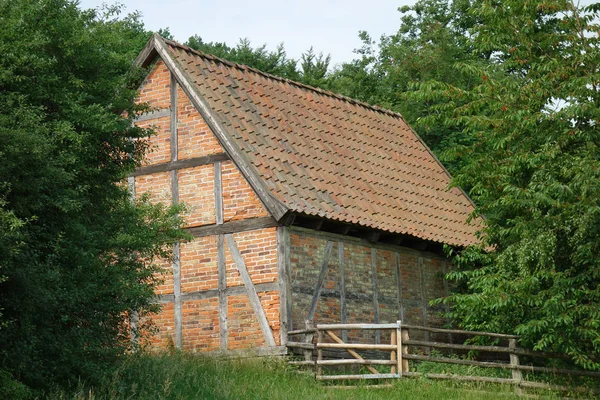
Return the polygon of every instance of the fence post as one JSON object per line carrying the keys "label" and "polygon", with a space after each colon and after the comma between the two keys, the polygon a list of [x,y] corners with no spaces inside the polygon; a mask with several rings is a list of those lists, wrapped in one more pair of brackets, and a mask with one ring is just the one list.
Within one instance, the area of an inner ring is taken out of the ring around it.
{"label": "fence post", "polygon": [[[390,361],[394,361],[397,364],[393,364],[390,371],[392,374],[396,374],[398,370],[397,368],[398,366],[397,355],[401,349],[398,346],[397,350],[391,351],[390,354]],[[393,345],[397,346],[397,341],[398,333],[398,329],[392,329],[391,332],[391,337],[390,344]]]}
{"label": "fence post", "polygon": [[[322,361],[323,357],[323,352],[322,348],[317,347],[317,377],[318,377],[322,376],[322,372],[323,366],[318,362]],[[318,327],[318,325],[314,325],[317,331],[317,344],[325,342],[324,341],[323,333]]]}
{"label": "fence post", "polygon": [[[512,378],[515,382],[515,390],[516,394],[521,395],[522,393],[521,383],[522,381],[522,371],[517,369],[512,369]],[[519,356],[511,351],[510,356],[510,365],[513,367],[519,367]],[[509,339],[509,349],[513,351],[516,350],[516,339],[512,338],[513,339]]]}
{"label": "fence post", "polygon": [[[313,350],[304,349],[304,353],[305,361],[313,361]],[[304,338],[304,342],[307,343],[313,343],[314,333],[307,333]],[[305,320],[305,327],[308,331],[308,329],[313,329],[314,327],[313,322],[310,320]]]}
{"label": "fence post", "polygon": [[399,327],[400,333],[398,336],[399,340],[398,341],[398,347],[401,348],[400,356],[398,358],[400,362],[401,360],[400,374],[404,372],[409,372],[409,368],[408,359],[404,358],[404,355],[408,354],[408,346],[402,343],[409,340],[409,333],[407,328],[402,328],[399,320]]}

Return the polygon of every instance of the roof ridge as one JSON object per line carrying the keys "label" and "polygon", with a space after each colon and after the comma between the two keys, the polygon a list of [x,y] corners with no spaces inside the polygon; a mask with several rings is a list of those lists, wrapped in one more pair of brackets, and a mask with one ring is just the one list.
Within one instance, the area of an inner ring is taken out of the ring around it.
{"label": "roof ridge", "polygon": [[244,71],[249,71],[263,76],[267,78],[283,82],[324,95],[335,98],[379,112],[399,118],[406,122],[403,116],[397,112],[348,97],[331,91],[316,87],[268,73],[244,64],[235,63],[190,47],[160,36],[163,41],[171,46],[180,48],[185,51],[193,53],[201,57],[207,58]]}

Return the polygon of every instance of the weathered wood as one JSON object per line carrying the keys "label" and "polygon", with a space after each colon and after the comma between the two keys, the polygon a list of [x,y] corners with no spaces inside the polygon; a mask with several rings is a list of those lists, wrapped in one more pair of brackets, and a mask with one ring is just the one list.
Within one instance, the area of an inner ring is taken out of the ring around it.
{"label": "weathered wood", "polygon": [[[510,363],[511,367],[515,368],[512,371],[512,379],[519,385],[523,379],[521,370],[516,369],[519,366],[519,356],[516,354],[510,352]],[[509,339],[509,349],[514,351],[517,347],[517,339],[511,338],[513,339]],[[516,394],[522,394],[522,389],[519,387],[515,387]]]}
{"label": "weathered wood", "polygon": [[317,379],[323,375],[323,370],[321,362],[323,361],[323,353],[322,348],[318,346],[324,341],[324,338],[323,331],[317,328]]}
{"label": "weathered wood", "polygon": [[322,348],[352,349],[365,350],[373,350],[392,351],[398,348],[394,345],[384,344],[374,344],[352,343],[342,343],[344,344],[336,343],[317,343],[317,349]]}
{"label": "weathered wood", "polygon": [[163,118],[169,116],[170,116],[171,112],[169,108],[165,108],[165,109],[156,110],[142,114],[132,120],[135,123],[143,122],[155,119]]}
{"label": "weathered wood", "polygon": [[254,285],[248,272],[244,261],[232,235],[228,233],[225,237],[231,254],[233,258],[248,294],[249,299],[255,314],[257,317],[263,335],[268,346],[276,346],[276,344],[264,310],[262,306]]}
{"label": "weathered wood", "polygon": [[[405,372],[409,372],[409,365],[407,357],[408,353],[408,347],[407,343],[409,340],[409,331],[401,326],[400,329],[400,335],[397,337],[398,341],[398,346],[401,350],[398,357],[399,363],[399,373],[403,376]],[[400,324],[400,320],[398,323]]]}
{"label": "weathered wood", "polygon": [[[298,348],[302,349],[311,350],[311,351],[315,349],[315,345],[311,343],[300,342],[292,341],[288,341],[286,345],[287,347],[292,348]],[[307,360],[305,361],[309,361],[311,360]]]}
{"label": "weathered wood", "polygon": [[170,75],[171,80],[170,81],[170,139],[171,161],[176,161],[178,158],[178,97],[177,93],[178,86],[176,78],[172,72]]}
{"label": "weathered wood", "polygon": [[212,155],[204,156],[186,159],[141,167],[135,170],[130,176],[138,176],[170,171],[175,170],[189,168],[206,165],[213,164],[217,162],[229,160],[229,156],[225,153],[220,153]]}
{"label": "weathered wood", "polygon": [[292,281],[291,258],[291,250],[289,228],[285,226],[284,233],[284,241],[285,257],[286,269],[285,280],[286,278],[285,286],[286,284],[284,296],[286,297],[286,310],[285,314],[287,322],[287,329],[289,330],[293,329],[292,306]]}
{"label": "weathered wood", "polygon": [[[423,262],[423,257],[419,256],[418,259],[418,265],[420,280],[420,287],[422,315],[423,324],[426,328],[428,326],[427,313],[427,303],[425,297],[424,269]],[[428,331],[424,331],[424,337],[425,341],[429,341],[430,336]],[[428,353],[430,352],[430,348],[426,347],[424,352]]]}
{"label": "weathered wood", "polygon": [[298,330],[288,331],[288,336],[294,335],[298,335],[310,333],[316,333],[316,329],[314,328],[310,328],[308,329],[304,329]]}
{"label": "weathered wood", "polygon": [[[448,281],[446,278],[446,272],[447,274],[446,266],[446,262],[442,262],[443,285],[444,287],[444,296],[448,298],[450,291],[449,293]],[[446,314],[449,314],[450,310],[450,305],[446,302],[444,305],[444,307]],[[448,339],[449,343],[453,343],[453,337],[452,333],[448,333]],[[450,324],[452,322],[450,317],[447,317],[447,323]]]}
{"label": "weathered wood", "polygon": [[395,252],[395,270],[397,290],[397,304],[399,315],[400,321],[404,321],[404,314],[403,297],[402,278],[401,271],[400,256],[398,252]]}
{"label": "weathered wood", "polygon": [[[422,255],[423,253],[412,248],[404,246],[393,245],[380,242],[374,243],[369,242],[366,240],[353,236],[345,235],[338,233],[323,231],[316,231],[312,229],[294,225],[289,227],[291,233],[296,233],[305,236],[329,240],[334,242],[341,241],[348,244],[355,244],[366,247],[372,247],[378,249],[387,250],[395,252],[401,252],[407,254],[418,256]],[[431,253],[427,255],[442,262],[446,259],[436,253]]]}
{"label": "weathered wood", "polygon": [[513,335],[493,333],[476,331],[471,331],[451,329],[447,329],[426,327],[408,324],[402,324],[403,328],[418,330],[423,331],[427,331],[435,333],[449,333],[463,335],[483,336],[490,337],[509,339],[514,338],[518,338],[518,336]]}
{"label": "weathered wood", "polygon": [[[199,291],[191,292],[183,292],[181,295],[181,301],[186,301],[201,300],[219,297],[219,289],[210,289],[208,290]],[[247,293],[245,286],[235,286],[231,287],[227,287],[224,291],[226,296],[237,296],[242,295]],[[255,287],[257,292],[263,292],[276,291],[278,287],[277,283],[271,282],[269,283],[264,283],[256,284]],[[169,295],[164,295],[162,296],[168,296],[164,298],[167,299]]]}
{"label": "weathered wood", "polygon": [[214,168],[214,201],[216,220],[216,225],[222,225],[224,221],[223,212],[223,202],[222,187],[222,183],[221,162],[216,162],[213,164]]}
{"label": "weathered wood", "polygon": [[409,345],[427,347],[442,348],[458,350],[463,350],[470,351],[468,350],[483,351],[501,353],[507,353],[516,352],[519,350],[512,350],[506,347],[494,346],[468,345],[451,344],[438,342],[428,341],[412,340],[408,340],[403,343]]}
{"label": "weathered wood", "polygon": [[136,194],[135,187],[135,178],[131,176],[127,179],[128,184],[128,188],[129,200],[134,203]]}
{"label": "weathered wood", "polygon": [[325,247],[324,252],[323,258],[318,279],[313,296],[307,319],[312,321],[315,314],[325,278],[326,278],[331,250],[334,242],[328,241]]}
{"label": "weathered wood", "polygon": [[172,266],[173,274],[174,302],[174,326],[175,330],[174,334],[175,338],[175,346],[180,349],[183,347],[182,313],[181,289],[180,258],[180,244],[175,242],[173,249],[173,262]]}
{"label": "weathered wood", "polygon": [[278,268],[278,280],[279,290],[278,290],[280,305],[279,303],[280,321],[280,342],[283,346],[288,338],[288,308],[287,304],[289,300],[287,287],[289,270],[288,272],[288,261],[286,257],[286,227],[280,225],[277,229],[277,246]]}
{"label": "weathered wood", "polygon": [[493,368],[508,369],[512,369],[511,365],[506,363],[494,362],[484,362],[480,361],[459,359],[456,358],[438,357],[423,355],[411,354],[407,354],[403,357],[409,360],[424,361],[441,363],[450,364],[474,366],[485,368]]}
{"label": "weathered wood", "polygon": [[213,224],[196,227],[188,228],[185,230],[194,237],[202,237],[223,234],[228,234],[261,229],[278,226],[277,222],[271,217],[260,217],[226,222],[219,225]]}
{"label": "weathered wood", "polygon": [[231,135],[224,127],[217,116],[208,104],[197,92],[187,75],[178,65],[171,56],[166,48],[162,39],[157,37],[154,42],[156,50],[169,69],[177,78],[177,80],[183,90],[216,137],[227,153],[231,155],[232,160],[236,166],[241,172],[266,208],[273,217],[277,220],[283,217],[288,210],[286,206],[274,197],[271,193],[263,180],[238,145],[232,140]]}
{"label": "weathered wood", "polygon": [[[317,333],[317,329],[313,326],[313,322],[310,320],[305,320],[305,330],[307,331],[304,337],[304,342],[306,343],[310,343],[313,347],[312,346],[313,350],[315,347],[313,343],[314,338],[314,334]],[[306,361],[312,361],[313,356],[313,352],[312,350],[310,351],[306,351],[304,352],[304,356]]]}
{"label": "weathered wood", "polygon": [[282,356],[288,354],[288,348],[285,346],[276,346],[272,347],[261,347],[249,349],[229,350],[221,350],[203,353],[208,356],[213,356],[217,358],[224,359],[232,358],[234,359],[245,358],[249,358],[271,356]]}
{"label": "weathered wood", "polygon": [[486,377],[478,376],[465,376],[449,374],[426,373],[416,372],[407,372],[402,374],[403,376],[412,377],[425,377],[431,379],[444,379],[462,381],[482,382],[491,383],[503,383],[514,384],[515,382],[513,379],[503,378]]}
{"label": "weathered wood", "polygon": [[289,361],[287,362],[289,365],[306,366],[313,366],[315,365],[315,361]]}
{"label": "weathered wood", "polygon": [[220,347],[223,351],[228,349],[228,302],[226,290],[227,290],[226,275],[226,265],[225,254],[224,239],[223,235],[217,235],[217,259],[218,281],[219,305],[219,325]]}
{"label": "weathered wood", "polygon": [[390,379],[399,378],[398,374],[371,374],[369,375],[325,375],[317,376],[317,380],[357,380],[370,379],[368,380],[377,379]]}
{"label": "weathered wood", "polygon": [[[326,330],[326,334],[335,342],[339,344],[345,344],[339,337],[329,330]],[[354,351],[354,350],[346,348],[345,350],[351,355],[355,358],[359,360],[364,360],[364,358]],[[373,374],[379,374],[378,370],[369,365],[366,365],[366,368]]]}
{"label": "weathered wood", "polygon": [[[339,285],[340,295],[340,299],[341,321],[343,325],[347,323],[346,293],[345,288],[345,277],[344,254],[344,246],[343,242],[337,242],[338,250],[339,277],[340,281]],[[347,343],[348,340],[348,334],[346,330],[342,330],[342,340]]]}
{"label": "weathered wood", "polygon": [[134,62],[134,66],[143,68],[150,64],[154,59],[156,57],[157,53],[155,46],[156,41],[159,34],[155,33],[149,40],[138,56],[136,58]]}
{"label": "weathered wood", "polygon": [[401,346],[399,346],[397,340],[397,336],[398,330],[395,329],[391,331],[391,335],[390,344],[396,346],[397,350],[390,353],[390,361],[392,366],[391,369],[391,373],[397,373],[398,371],[397,365],[399,364],[397,358],[397,354],[402,351],[401,350]]}
{"label": "weathered wood", "polygon": [[[380,320],[379,319],[379,305],[377,285],[377,273],[376,256],[377,256],[375,248],[371,248],[371,272],[372,284],[373,298],[374,320],[374,324],[379,324]],[[380,344],[380,334],[379,330],[376,330],[375,335],[375,340],[376,344]]]}
{"label": "weathered wood", "polygon": [[329,366],[348,365],[391,365],[393,369],[396,364],[396,360],[382,360],[376,359],[372,360],[362,359],[364,360],[352,359],[341,359],[337,360],[327,360],[317,361],[317,365]]}
{"label": "weathered wood", "polygon": [[390,323],[386,324],[317,324],[317,329],[330,330],[380,330],[395,329],[399,326],[395,323]]}
{"label": "weathered wood", "polygon": [[514,368],[521,371],[546,373],[556,375],[565,375],[584,376],[591,377],[600,378],[600,372],[590,371],[576,370],[562,369],[546,367],[541,367],[525,365],[518,365]]}
{"label": "weathered wood", "polygon": [[135,310],[131,312],[130,317],[130,339],[132,346],[133,350],[137,350],[139,343],[139,315],[138,311]]}

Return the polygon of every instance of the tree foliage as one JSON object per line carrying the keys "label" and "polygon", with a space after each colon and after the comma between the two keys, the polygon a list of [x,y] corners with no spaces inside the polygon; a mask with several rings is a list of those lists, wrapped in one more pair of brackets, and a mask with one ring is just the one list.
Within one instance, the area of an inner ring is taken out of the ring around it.
{"label": "tree foliage", "polygon": [[600,94],[598,5],[583,9],[569,0],[483,0],[468,12],[478,22],[469,30],[476,53],[489,54],[490,63],[463,62],[456,65],[457,73],[471,77],[476,84],[469,88],[441,82],[421,84],[419,95],[422,101],[437,101],[428,121],[462,129],[475,140],[472,145],[458,147],[449,153],[464,164],[455,177],[455,183],[467,188],[478,206],[477,213],[486,218],[482,245],[464,250],[455,258],[462,268],[450,276],[464,284],[467,291],[451,296],[455,317],[468,329],[518,333],[524,343],[536,349],[567,352],[578,365],[592,369],[600,366],[593,358],[600,355],[600,188]]}
{"label": "tree foliage", "polygon": [[65,0],[0,0],[0,172],[0,307],[2,314],[0,328],[0,369],[3,382],[8,374],[33,388],[45,389],[56,384],[66,385],[79,378],[93,380],[127,350],[129,344],[126,320],[128,310],[149,311],[156,277],[152,259],[166,254],[168,244],[182,237],[177,209],[168,209],[143,202],[132,204],[123,181],[141,160],[144,148],[141,144],[150,132],[135,127],[120,114],[134,115],[135,88],[128,87],[127,82],[137,77],[131,70],[131,63],[149,36],[136,14],[119,18],[119,7],[108,7],[103,12],[78,10],[76,2]]}

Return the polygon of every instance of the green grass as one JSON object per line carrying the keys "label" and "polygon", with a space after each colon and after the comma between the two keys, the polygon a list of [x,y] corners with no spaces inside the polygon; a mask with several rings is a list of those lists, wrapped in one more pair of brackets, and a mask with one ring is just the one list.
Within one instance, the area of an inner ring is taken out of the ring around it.
{"label": "green grass", "polygon": [[371,388],[363,386],[351,389],[332,389],[315,381],[314,376],[306,373],[301,373],[286,364],[284,359],[261,359],[229,360],[225,361],[194,355],[174,353],[159,355],[142,355],[131,357],[111,376],[106,378],[103,384],[94,388],[81,388],[72,393],[58,392],[49,397],[53,399],[235,399],[412,399],[482,399],[490,400],[499,399],[516,399],[510,387],[480,384],[466,384],[407,378],[393,381],[393,386],[389,388]]}

